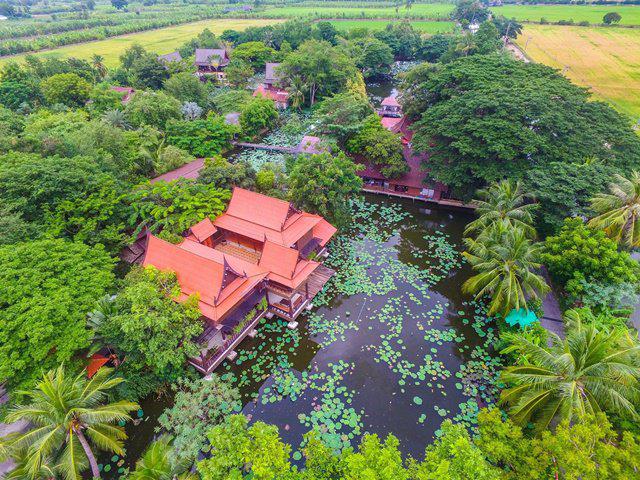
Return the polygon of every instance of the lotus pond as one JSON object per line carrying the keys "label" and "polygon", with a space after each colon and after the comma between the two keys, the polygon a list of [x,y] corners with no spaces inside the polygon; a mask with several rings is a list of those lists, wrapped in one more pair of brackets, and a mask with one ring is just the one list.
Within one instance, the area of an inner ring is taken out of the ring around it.
{"label": "lotus pond", "polygon": [[[351,232],[334,240],[327,264],[338,272],[314,301],[314,309],[300,317],[300,326],[292,331],[279,319],[263,320],[256,338],[243,341],[234,362],[224,362],[216,371],[239,386],[243,396],[243,413],[251,418],[278,425],[283,439],[294,446],[294,459],[299,459],[302,435],[314,427],[335,450],[357,442],[364,432],[396,434],[405,453],[420,457],[445,418],[454,418],[473,428],[477,408],[494,401],[499,360],[490,350],[495,330],[480,306],[461,295],[460,286],[471,272],[460,254],[462,231],[469,218],[468,213],[442,209],[419,202],[392,200],[368,195],[363,201],[354,201],[355,221]],[[130,436],[127,459],[113,459],[110,470],[117,471],[130,466],[153,437],[157,416],[171,403],[171,397],[154,397],[143,401],[140,424],[128,426]]]}

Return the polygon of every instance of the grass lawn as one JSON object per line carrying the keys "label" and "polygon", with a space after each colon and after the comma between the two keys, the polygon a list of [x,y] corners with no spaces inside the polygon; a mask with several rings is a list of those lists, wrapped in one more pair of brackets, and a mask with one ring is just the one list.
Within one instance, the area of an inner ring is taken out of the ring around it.
{"label": "grass lawn", "polygon": [[566,69],[565,74],[576,83],[590,88],[596,98],[609,102],[618,110],[631,116],[635,122],[640,116],[640,29],[588,27],[576,27],[541,25],[526,25],[522,34],[517,40],[518,45],[525,50],[526,54],[535,61],[560,69]]}
{"label": "grass lawn", "polygon": [[259,12],[260,16],[275,18],[302,17],[310,16],[314,17],[331,18],[337,18],[341,17],[352,18],[377,18],[414,17],[440,19],[448,18],[450,13],[455,8],[453,4],[440,3],[434,4],[425,3],[427,4],[414,4],[411,9],[407,9],[403,6],[399,6],[397,14],[394,7],[368,7],[364,8],[350,7],[345,8],[337,7],[300,7],[292,6],[268,8],[265,12]]}
{"label": "grass lawn", "polygon": [[591,23],[602,23],[603,16],[607,13],[612,12],[616,12],[620,14],[622,18],[620,24],[627,25],[640,25],[640,6],[628,5],[624,6],[614,5],[609,6],[605,5],[507,5],[498,7],[491,7],[491,11],[499,15],[503,15],[508,18],[514,18],[522,21],[526,20],[539,22],[542,17],[551,22],[556,22],[560,20],[568,20],[572,19],[574,22],[587,21]]}
{"label": "grass lawn", "polygon": [[[345,31],[357,28],[366,28],[372,30],[380,30],[385,28],[391,21],[383,20],[337,20],[332,22],[338,31]],[[436,21],[410,21],[413,27],[421,32],[431,34],[452,32],[454,26],[454,22]]]}
{"label": "grass lawn", "polygon": [[[71,56],[83,59],[90,59],[93,54],[99,54],[103,56],[105,65],[112,68],[119,63],[119,56],[134,43],[140,43],[148,50],[160,54],[169,53],[198,34],[207,27],[215,34],[219,34],[228,29],[241,30],[251,26],[259,26],[277,22],[281,20],[269,19],[210,19],[201,21],[159,29],[115,37],[109,39],[66,46],[33,54],[38,57],[66,57]],[[0,58],[0,66],[12,60],[19,60],[26,55],[22,55]]]}

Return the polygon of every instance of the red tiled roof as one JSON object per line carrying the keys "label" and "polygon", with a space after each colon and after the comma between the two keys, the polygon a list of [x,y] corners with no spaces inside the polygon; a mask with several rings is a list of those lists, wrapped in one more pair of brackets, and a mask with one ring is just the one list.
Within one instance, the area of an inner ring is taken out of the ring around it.
{"label": "red tiled roof", "polygon": [[212,235],[217,232],[216,228],[208,217],[194,225],[190,228],[190,232],[197,240],[197,241],[201,242],[208,238]]}
{"label": "red tiled roof", "polygon": [[388,106],[399,107],[401,106],[397,100],[395,96],[389,96],[382,100],[381,105],[384,106]]}
{"label": "red tiled roof", "polygon": [[[233,232],[261,242],[267,240],[289,248],[305,234],[319,223],[326,222],[322,217],[296,210],[291,203],[236,187],[226,212],[217,218],[214,222],[215,227]],[[323,236],[319,237],[324,245],[336,231],[332,227],[321,230]]]}
{"label": "red tiled roof", "polygon": [[177,300],[182,302],[194,294],[199,294],[199,307],[202,314],[216,323],[250,292],[260,281],[266,277],[267,273],[238,258],[227,256],[218,251],[187,239],[181,245],[173,245],[150,234],[143,266],[152,265],[158,269],[174,271],[181,289],[181,294]]}
{"label": "red tiled roof", "polygon": [[381,122],[383,127],[395,133],[398,133],[400,125],[403,121],[403,117],[397,118],[399,117],[382,117]]}
{"label": "red tiled roof", "polygon": [[276,102],[284,103],[288,102],[289,94],[287,91],[283,90],[268,88],[261,84],[254,90],[253,95],[255,97],[259,95],[272,100]]}
{"label": "red tiled roof", "polygon": [[109,362],[109,358],[97,353],[90,358],[89,363],[86,368],[87,376],[88,378],[92,378],[96,374],[100,368]]}
{"label": "red tiled roof", "polygon": [[291,288],[296,288],[319,266],[318,262],[311,261],[299,258],[299,251],[292,248],[288,248],[269,241],[264,244],[259,266],[269,271],[269,279]]}
{"label": "red tiled roof", "polygon": [[155,183],[161,181],[169,182],[181,178],[195,179],[198,178],[200,172],[204,166],[204,158],[199,158],[176,169],[161,175],[150,180],[150,183]]}

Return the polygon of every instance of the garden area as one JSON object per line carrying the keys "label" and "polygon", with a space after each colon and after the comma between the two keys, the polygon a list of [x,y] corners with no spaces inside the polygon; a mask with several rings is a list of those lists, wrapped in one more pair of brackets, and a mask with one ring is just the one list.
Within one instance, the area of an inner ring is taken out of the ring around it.
{"label": "garden area", "polygon": [[[282,319],[262,320],[257,338],[243,341],[234,361],[225,361],[216,373],[228,380],[242,392],[242,412],[254,421],[259,420],[278,426],[283,439],[295,446],[303,444],[303,434],[314,428],[321,433],[321,439],[337,451],[358,443],[364,432],[397,435],[405,452],[421,458],[425,445],[438,435],[441,422],[447,417],[473,428],[479,408],[494,404],[497,392],[496,380],[501,364],[491,346],[494,341],[494,324],[484,315],[482,306],[462,297],[459,288],[470,272],[461,258],[461,233],[470,217],[467,213],[424,208],[415,204],[368,197],[354,203],[355,219],[350,231],[334,242],[327,264],[338,272],[315,302],[313,311],[305,313],[297,329],[291,330]],[[141,425],[128,427],[127,457],[124,467],[131,466],[153,435],[157,417],[171,401],[171,397],[154,395],[141,403],[146,419]],[[301,458],[300,448],[296,448],[292,458]]]}

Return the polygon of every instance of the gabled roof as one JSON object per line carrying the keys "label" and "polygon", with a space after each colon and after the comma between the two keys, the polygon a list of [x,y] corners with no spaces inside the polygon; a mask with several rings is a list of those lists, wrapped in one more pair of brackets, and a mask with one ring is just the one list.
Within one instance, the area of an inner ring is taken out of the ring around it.
{"label": "gabled roof", "polygon": [[334,235],[336,229],[320,216],[299,211],[291,203],[236,187],[226,212],[213,221],[216,228],[233,232],[260,242],[269,241],[287,247],[291,247],[308,232],[313,229],[314,236],[318,236],[315,229],[318,224],[325,223],[325,227],[317,230],[322,236],[318,237],[322,246]]}
{"label": "gabled roof", "polygon": [[175,51],[173,52],[157,56],[159,57],[157,58],[161,61],[168,63],[181,61],[182,59],[181,55],[179,51]]}
{"label": "gabled roof", "polygon": [[261,84],[254,90],[253,95],[255,98],[259,95],[272,100],[279,103],[287,103],[289,98],[289,94],[286,90],[282,90],[271,88],[267,88]]}
{"label": "gabled roof", "polygon": [[217,322],[237,304],[242,301],[246,294],[262,280],[266,277],[267,273],[256,266],[237,258],[225,255],[220,252],[190,240],[186,239],[179,245],[173,245],[150,234],[143,265],[152,265],[161,270],[170,270],[176,273],[181,292],[178,301],[183,301],[195,294],[199,294],[199,308],[203,315],[212,320]]}
{"label": "gabled roof", "polygon": [[299,251],[294,249],[283,246],[270,241],[266,241],[263,248],[259,266],[269,271],[268,279],[294,289],[298,287],[319,265],[320,263],[299,258]]}
{"label": "gabled roof", "polygon": [[384,106],[399,107],[401,106],[397,100],[395,96],[389,96],[382,100],[381,105]]}
{"label": "gabled roof", "polygon": [[271,197],[247,190],[239,188],[235,188],[228,207],[226,211],[226,214],[243,219],[262,226],[275,230],[281,230],[290,214],[296,211],[290,202]]}
{"label": "gabled roof", "polygon": [[195,61],[196,65],[211,65],[213,59],[214,61],[218,56],[220,63],[224,63],[228,59],[227,54],[225,49],[195,49]]}
{"label": "gabled roof", "polygon": [[190,233],[195,237],[198,242],[202,242],[217,232],[216,228],[208,217],[198,223],[194,225],[190,228]]}

